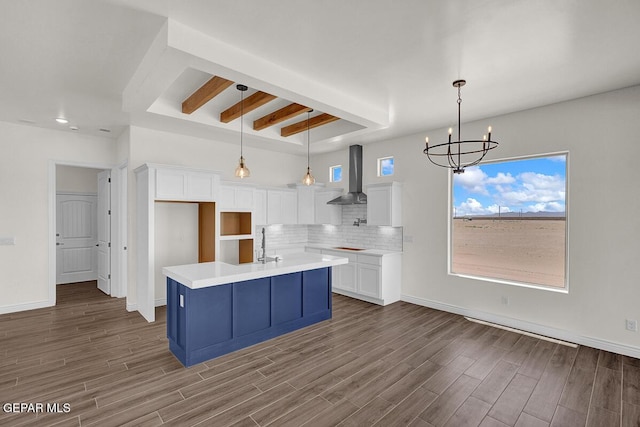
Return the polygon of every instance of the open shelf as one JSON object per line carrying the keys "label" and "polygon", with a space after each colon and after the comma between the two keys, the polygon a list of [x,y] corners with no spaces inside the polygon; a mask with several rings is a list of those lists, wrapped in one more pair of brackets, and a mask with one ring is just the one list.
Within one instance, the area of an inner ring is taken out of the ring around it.
{"label": "open shelf", "polygon": [[251,212],[220,212],[220,218],[221,224],[220,231],[220,235],[225,236],[252,235]]}

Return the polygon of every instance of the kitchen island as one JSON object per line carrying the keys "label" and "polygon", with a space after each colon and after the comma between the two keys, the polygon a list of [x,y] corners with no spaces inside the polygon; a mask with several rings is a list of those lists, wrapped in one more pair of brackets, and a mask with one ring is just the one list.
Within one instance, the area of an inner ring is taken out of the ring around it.
{"label": "kitchen island", "polygon": [[166,267],[162,270],[167,279],[167,332],[170,350],[187,367],[219,356],[331,318],[331,267],[348,263],[348,258],[308,253],[290,254],[276,262],[233,265],[221,262],[213,262]]}

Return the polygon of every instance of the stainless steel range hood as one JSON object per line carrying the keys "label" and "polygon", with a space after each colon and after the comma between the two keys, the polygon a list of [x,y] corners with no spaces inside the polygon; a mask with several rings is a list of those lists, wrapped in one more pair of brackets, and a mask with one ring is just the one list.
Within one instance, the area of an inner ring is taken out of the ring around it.
{"label": "stainless steel range hood", "polygon": [[349,192],[346,194],[327,202],[327,204],[340,205],[367,204],[367,195],[362,192],[362,145],[351,145],[349,148]]}

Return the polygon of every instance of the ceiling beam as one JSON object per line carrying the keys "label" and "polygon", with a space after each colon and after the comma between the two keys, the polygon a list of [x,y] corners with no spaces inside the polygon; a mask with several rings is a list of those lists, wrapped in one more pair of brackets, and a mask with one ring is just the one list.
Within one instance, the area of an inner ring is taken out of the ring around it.
{"label": "ceiling beam", "polygon": [[[298,122],[282,128],[281,131],[281,137],[287,137],[307,130],[307,120],[303,120],[305,121]],[[317,116],[309,118],[309,128],[313,128],[327,124],[337,120],[339,120],[339,118],[326,113],[323,113]]]}
{"label": "ceiling beam", "polygon": [[241,109],[245,114],[277,98],[276,96],[263,92],[259,91],[244,99],[244,108],[242,109],[241,102],[237,103],[221,113],[220,116],[220,122],[227,123],[241,116]]}
{"label": "ceiling beam", "polygon": [[292,103],[278,110],[258,119],[253,122],[253,129],[257,131],[262,130],[269,127],[287,120],[305,112],[311,111],[311,108],[296,103]]}
{"label": "ceiling beam", "polygon": [[191,114],[230,86],[233,82],[217,76],[215,76],[197,90],[182,103],[182,112],[186,114]]}

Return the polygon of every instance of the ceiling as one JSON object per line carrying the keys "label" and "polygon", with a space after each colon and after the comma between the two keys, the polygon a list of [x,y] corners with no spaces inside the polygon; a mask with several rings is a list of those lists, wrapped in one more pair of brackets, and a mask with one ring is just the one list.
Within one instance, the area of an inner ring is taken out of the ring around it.
{"label": "ceiling", "polygon": [[[448,126],[456,120],[456,90],[451,86],[454,79],[465,78],[468,84],[462,89],[464,122],[640,84],[640,55],[635,54],[640,36],[640,2],[636,0],[540,0],[535,2],[524,0],[354,0],[350,1],[246,0],[0,0],[0,53],[0,120],[79,133],[117,137],[127,125],[137,125],[239,144],[240,120],[221,123],[219,113],[240,99],[234,84],[192,114],[182,114],[181,103],[214,75],[249,86],[248,96],[259,90],[278,98],[243,117],[246,144],[296,154],[306,153],[306,137],[310,136],[312,153],[336,150],[351,144],[373,142]],[[305,119],[306,114],[261,131],[252,130],[252,121],[291,102],[315,109],[311,116],[328,113],[341,120],[289,137],[280,136],[280,127]],[[68,125],[55,122],[57,116],[69,119]]]}

